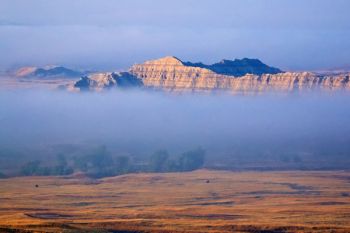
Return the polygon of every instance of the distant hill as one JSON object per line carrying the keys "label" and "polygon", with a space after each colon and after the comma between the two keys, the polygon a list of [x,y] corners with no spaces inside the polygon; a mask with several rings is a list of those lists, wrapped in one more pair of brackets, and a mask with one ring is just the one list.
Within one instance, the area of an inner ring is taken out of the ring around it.
{"label": "distant hill", "polygon": [[19,69],[15,72],[15,76],[18,77],[28,77],[45,78],[60,77],[71,78],[75,78],[80,77],[86,74],[86,72],[83,72],[75,70],[60,66],[53,66],[49,67],[45,67],[43,68],[35,67],[23,67]]}
{"label": "distant hill", "polygon": [[225,59],[217,63],[210,65],[206,65],[202,63],[198,63],[184,62],[183,64],[187,66],[197,67],[204,68],[211,70],[216,73],[219,74],[229,75],[238,77],[248,74],[262,75],[263,74],[272,74],[283,73],[279,68],[271,67],[261,62],[260,60],[256,59],[242,58],[244,59],[227,60]]}

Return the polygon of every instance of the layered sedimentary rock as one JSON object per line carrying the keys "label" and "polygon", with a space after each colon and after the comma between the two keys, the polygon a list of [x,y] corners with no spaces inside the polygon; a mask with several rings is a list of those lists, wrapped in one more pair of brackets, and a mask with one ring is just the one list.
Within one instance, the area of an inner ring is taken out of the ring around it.
{"label": "layered sedimentary rock", "polygon": [[166,57],[157,60],[147,61],[145,63],[132,66],[128,72],[118,73],[104,73],[96,74],[84,77],[75,84],[74,87],[81,90],[101,90],[116,87],[129,87],[133,86],[172,91],[228,91],[232,93],[255,93],[271,91],[284,92],[320,90],[350,90],[350,86],[349,73],[333,75],[319,75],[309,72],[283,72],[276,68],[268,66],[256,59],[245,59],[232,61],[224,60],[220,63],[216,63],[212,65],[206,65],[199,63],[183,62],[175,57]]}
{"label": "layered sedimentary rock", "polygon": [[350,85],[349,74],[344,74],[333,76],[323,76],[308,72],[281,72],[276,74],[276,68],[272,68],[273,74],[262,74],[260,75],[248,74],[239,77],[231,75],[219,74],[224,72],[219,71],[215,72],[213,70],[196,66],[190,66],[194,63],[185,63],[175,57],[166,57],[161,59],[155,60],[132,66],[129,72],[135,76],[139,77],[143,82],[146,87],[156,88],[168,90],[180,91],[184,90],[197,91],[205,91],[225,90],[233,92],[241,92],[245,93],[252,92],[277,91],[296,91],[320,89],[325,90],[338,90],[345,89],[350,90]]}
{"label": "layered sedimentary rock", "polygon": [[82,91],[87,90],[99,91],[116,87],[120,88],[124,88],[139,87],[143,86],[143,84],[142,80],[138,78],[127,72],[122,72],[118,73],[99,73],[93,74],[89,76],[85,76],[75,83],[73,89],[82,90]]}

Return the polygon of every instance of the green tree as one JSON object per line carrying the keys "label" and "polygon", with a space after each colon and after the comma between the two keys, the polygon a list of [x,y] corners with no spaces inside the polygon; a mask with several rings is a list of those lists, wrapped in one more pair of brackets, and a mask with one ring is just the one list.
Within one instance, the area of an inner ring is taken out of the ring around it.
{"label": "green tree", "polygon": [[166,171],[166,167],[168,159],[169,156],[167,151],[165,150],[158,150],[151,155],[149,165],[151,173],[152,172],[162,172]]}
{"label": "green tree", "polygon": [[190,171],[198,169],[202,167],[204,163],[205,157],[205,151],[201,148],[199,146],[199,148],[183,153],[179,159],[179,165],[181,170],[184,171]]}
{"label": "green tree", "polygon": [[129,172],[130,168],[130,161],[129,157],[125,156],[118,156],[115,158],[115,162],[114,162],[117,175],[118,174],[124,174],[128,172]]}
{"label": "green tree", "polygon": [[38,175],[39,172],[40,174],[40,163],[42,162],[38,161],[31,161],[25,164],[21,167],[21,172],[19,172],[23,175],[28,176],[34,175]]}
{"label": "green tree", "polygon": [[68,163],[64,155],[63,154],[59,154],[58,156],[57,154],[57,164],[52,170],[53,175],[68,175],[73,173],[74,171],[74,169],[72,167],[68,166]]}
{"label": "green tree", "polygon": [[94,177],[98,177],[109,176],[114,175],[115,172],[113,167],[114,163],[113,159],[108,152],[105,146],[101,146],[89,153],[89,154],[77,157],[74,158],[74,166],[78,168],[80,170]]}
{"label": "green tree", "polygon": [[68,164],[68,163],[65,156],[62,154],[58,154],[56,159],[57,161],[58,166],[66,167]]}
{"label": "green tree", "polygon": [[114,162],[112,157],[111,156],[108,152],[105,146],[101,146],[93,150],[90,154],[80,157],[82,158],[75,159],[75,163],[80,167],[82,171],[86,172],[89,175],[93,177],[98,178],[115,175],[116,173],[114,166]]}
{"label": "green tree", "polygon": [[173,159],[168,159],[165,166],[165,171],[170,172],[175,172],[181,170],[179,165],[178,162]]}

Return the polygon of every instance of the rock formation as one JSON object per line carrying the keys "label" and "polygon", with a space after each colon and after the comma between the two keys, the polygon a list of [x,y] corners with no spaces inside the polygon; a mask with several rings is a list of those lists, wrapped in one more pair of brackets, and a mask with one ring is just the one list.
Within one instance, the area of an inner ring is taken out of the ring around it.
{"label": "rock formation", "polygon": [[120,73],[105,73],[92,75],[88,77],[83,78],[75,84],[75,88],[94,90],[100,90],[116,86],[123,87],[125,83],[128,86],[133,86],[172,91],[227,91],[233,93],[256,93],[270,91],[284,92],[305,91],[318,89],[321,90],[350,90],[350,86],[349,73],[333,75],[319,75],[308,72],[283,72],[276,68],[270,67],[255,59],[244,59],[231,61],[227,60],[211,65],[207,65],[200,63],[183,62],[175,57],[167,57],[156,60],[146,61],[145,63],[132,66],[128,72]]}
{"label": "rock formation", "polygon": [[[319,89],[333,90],[346,89],[350,90],[350,85],[349,74],[343,74],[335,76],[322,76],[307,72],[284,72],[275,73],[278,69],[269,67],[273,74],[263,74],[259,75],[251,74],[246,74],[243,76],[237,76],[221,74],[231,69],[227,65],[231,62],[225,62],[226,66],[224,70],[215,72],[211,69],[199,67],[199,65],[190,65],[194,63],[185,63],[175,57],[166,57],[161,59],[155,60],[132,66],[129,72],[142,79],[145,86],[147,87],[178,91],[186,90],[195,91],[205,91],[225,90],[236,93],[262,92],[265,91],[291,91]],[[203,67],[212,67],[217,65],[215,64],[211,66],[203,65]]]}
{"label": "rock formation", "polygon": [[48,66],[43,68],[35,67],[23,67],[19,69],[15,72],[15,76],[19,78],[50,78],[57,77],[74,78],[81,77],[81,76],[86,74],[86,72],[82,72],[74,70],[60,66]]}
{"label": "rock formation", "polygon": [[84,91],[85,90],[89,90],[100,91],[104,89],[108,89],[116,87],[122,88],[126,88],[139,87],[143,86],[142,80],[138,78],[127,72],[122,72],[118,73],[98,73],[87,76],[82,77],[81,79],[74,84],[74,88],[80,90]]}
{"label": "rock formation", "polygon": [[183,62],[184,65],[188,66],[204,68],[208,69],[218,74],[222,74],[227,75],[239,77],[248,74],[262,75],[263,74],[275,74],[283,72],[280,69],[268,66],[257,59],[251,59],[246,58],[242,59],[235,59],[234,61],[225,59],[217,63],[211,65],[207,65],[202,63]]}
{"label": "rock formation", "polygon": [[38,68],[36,67],[22,67],[17,70],[16,70],[14,75],[17,77],[27,77],[32,75]]}

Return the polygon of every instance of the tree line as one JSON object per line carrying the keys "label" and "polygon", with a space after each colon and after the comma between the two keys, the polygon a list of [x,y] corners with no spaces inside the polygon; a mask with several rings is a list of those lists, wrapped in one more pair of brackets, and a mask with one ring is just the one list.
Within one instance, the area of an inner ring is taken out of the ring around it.
{"label": "tree line", "polygon": [[167,150],[157,150],[144,161],[134,161],[128,156],[112,156],[107,150],[105,146],[101,146],[86,154],[69,158],[67,158],[62,154],[58,154],[53,166],[44,166],[41,161],[30,161],[22,166],[20,173],[25,176],[45,176],[68,175],[79,171],[84,173],[91,177],[97,178],[120,175],[129,173],[146,172],[154,172],[158,173],[163,172],[179,172],[192,171],[203,167],[205,160],[205,152],[202,148],[198,148],[187,151],[178,156],[171,156]]}

